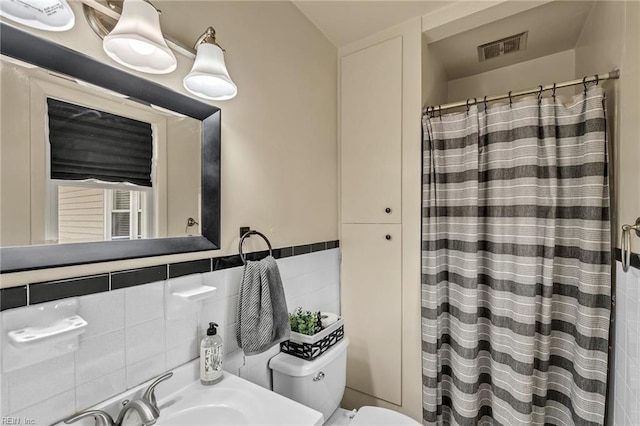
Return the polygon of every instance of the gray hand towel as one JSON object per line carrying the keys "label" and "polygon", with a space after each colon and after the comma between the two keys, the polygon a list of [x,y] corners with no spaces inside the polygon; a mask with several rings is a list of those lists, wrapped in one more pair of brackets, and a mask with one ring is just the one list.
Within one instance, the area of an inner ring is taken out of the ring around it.
{"label": "gray hand towel", "polygon": [[286,302],[284,291],[277,263],[271,255],[259,261],[247,261],[243,273],[239,296],[238,318],[236,334],[238,344],[244,351],[246,355],[250,355],[262,353],[274,345],[289,339],[290,333],[290,327]]}

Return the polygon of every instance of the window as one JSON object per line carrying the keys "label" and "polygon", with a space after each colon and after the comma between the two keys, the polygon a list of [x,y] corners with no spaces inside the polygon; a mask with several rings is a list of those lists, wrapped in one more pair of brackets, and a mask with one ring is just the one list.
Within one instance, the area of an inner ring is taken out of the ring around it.
{"label": "window", "polygon": [[152,185],[153,137],[151,124],[50,98],[47,98],[48,115],[49,161],[48,191],[47,238],[49,242],[65,243],[139,239],[153,237],[153,189]]}
{"label": "window", "polygon": [[52,181],[50,192],[56,194],[57,203],[53,203],[52,216],[52,233],[50,240],[58,243],[91,242],[150,238],[152,234],[153,215],[151,206],[152,192],[146,188],[117,189],[107,188],[105,184],[90,182],[77,183],[64,181]]}
{"label": "window", "polygon": [[110,201],[107,205],[107,210],[106,214],[110,222],[110,226],[104,229],[109,232],[105,235],[105,240],[139,239],[147,237],[145,222],[147,218],[145,214],[145,192],[141,191],[113,190],[104,190]]}

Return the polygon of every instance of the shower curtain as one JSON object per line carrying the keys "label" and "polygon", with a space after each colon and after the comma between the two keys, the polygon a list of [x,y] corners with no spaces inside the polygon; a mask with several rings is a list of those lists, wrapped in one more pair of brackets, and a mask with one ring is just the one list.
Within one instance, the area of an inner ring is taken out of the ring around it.
{"label": "shower curtain", "polygon": [[422,281],[423,420],[425,425],[600,425],[604,424],[610,309],[610,242],[608,173],[605,128],[604,95],[601,87],[593,87],[566,106],[556,99],[528,99],[479,111],[475,105],[462,113],[424,119]]}

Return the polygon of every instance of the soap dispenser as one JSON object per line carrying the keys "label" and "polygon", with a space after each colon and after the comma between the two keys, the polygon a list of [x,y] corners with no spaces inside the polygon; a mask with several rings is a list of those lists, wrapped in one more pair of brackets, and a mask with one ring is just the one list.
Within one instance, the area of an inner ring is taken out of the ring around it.
{"label": "soap dispenser", "polygon": [[212,385],[222,380],[223,374],[222,368],[223,356],[223,339],[217,333],[218,324],[210,322],[207,331],[207,335],[202,339],[200,347],[200,380],[203,385]]}

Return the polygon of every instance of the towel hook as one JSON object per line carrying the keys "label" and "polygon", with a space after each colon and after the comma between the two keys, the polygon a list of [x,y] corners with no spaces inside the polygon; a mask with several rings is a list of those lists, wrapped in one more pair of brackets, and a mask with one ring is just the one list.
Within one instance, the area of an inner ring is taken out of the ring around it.
{"label": "towel hook", "polygon": [[188,228],[193,227],[191,226],[199,225],[199,224],[194,218],[190,217],[187,220],[185,230],[185,234],[188,233]]}
{"label": "towel hook", "polygon": [[241,238],[238,247],[239,254],[242,261],[246,266],[246,255],[243,253],[242,248],[244,242],[246,238],[250,237],[252,235],[257,235],[263,238],[267,244],[269,249],[269,255],[273,257],[273,252],[271,244],[267,237],[263,234],[254,230],[250,230],[244,234]]}

